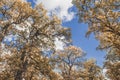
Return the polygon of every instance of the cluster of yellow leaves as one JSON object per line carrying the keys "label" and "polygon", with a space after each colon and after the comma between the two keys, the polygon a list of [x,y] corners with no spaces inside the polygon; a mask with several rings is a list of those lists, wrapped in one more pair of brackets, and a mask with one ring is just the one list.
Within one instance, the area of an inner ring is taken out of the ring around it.
{"label": "cluster of yellow leaves", "polygon": [[94,59],[89,59],[91,60],[87,60],[87,61],[83,63],[84,67],[83,71],[82,69],[82,74],[78,74],[81,76],[86,80],[92,80],[90,79],[97,80],[103,80],[104,78],[101,71],[100,67],[96,65],[96,63]]}
{"label": "cluster of yellow leaves", "polygon": [[16,77],[13,75],[20,75],[21,71],[22,73],[22,78],[24,78],[26,80],[31,80],[29,79],[36,80],[40,80],[44,77],[46,78],[47,76],[47,80],[51,79],[55,80],[57,76],[57,74],[53,72],[51,66],[50,67],[48,58],[44,57],[40,54],[40,50],[33,47],[28,47],[27,49],[25,48],[20,51],[22,52],[18,52],[17,50],[11,54],[13,55],[9,57],[8,57],[4,60],[6,60],[5,68],[4,66],[5,71],[4,69],[0,74],[0,78],[3,80],[12,78],[11,79],[11,80],[18,79],[21,77]]}
{"label": "cluster of yellow leaves", "polygon": [[120,68],[119,70],[120,66],[120,62],[116,62],[112,63],[113,62],[106,62],[106,66],[107,70],[106,74],[108,75],[110,79],[117,80],[119,80],[120,78]]}

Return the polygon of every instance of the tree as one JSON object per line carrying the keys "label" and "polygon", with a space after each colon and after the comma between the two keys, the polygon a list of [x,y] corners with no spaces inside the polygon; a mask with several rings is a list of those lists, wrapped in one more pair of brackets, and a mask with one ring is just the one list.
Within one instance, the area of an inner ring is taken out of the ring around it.
{"label": "tree", "polygon": [[64,80],[103,80],[103,78],[100,67],[95,64],[95,61],[91,60],[87,60],[87,62],[84,57],[85,55],[85,54],[81,49],[74,46],[69,46],[64,49],[65,50],[57,51],[52,57],[53,61],[51,62],[55,62],[55,70],[57,70],[63,79]]}
{"label": "tree", "polygon": [[67,47],[63,50],[55,52],[57,53],[55,54],[54,54],[52,58],[54,63],[55,60],[56,64],[55,62],[56,66],[55,68],[58,69],[58,72],[60,69],[60,73],[64,80],[73,80],[77,79],[76,75],[77,73],[77,68],[79,68],[82,63],[82,58],[84,55],[83,51],[81,49],[74,46],[69,46]]}
{"label": "tree", "polygon": [[[65,40],[69,41],[70,37],[70,30],[67,28],[63,28],[60,24],[62,23],[61,22],[56,16],[48,17],[46,13],[46,11],[43,7],[42,4],[37,5],[33,8],[30,3],[26,2],[22,0],[1,0],[0,5],[0,41],[1,45],[0,47],[2,47],[2,44],[5,44],[4,48],[0,48],[0,61],[1,65],[0,66],[0,79],[5,80],[24,80],[22,79],[29,80],[54,80],[58,79],[58,75],[52,69],[52,65],[50,65],[50,63],[49,58],[46,57],[41,54],[45,51],[43,50],[51,50],[53,53],[55,50],[55,43],[54,45],[55,38],[58,38],[64,36],[64,39],[61,40],[65,41]],[[5,37],[10,35],[14,36],[16,37],[16,41],[11,41],[10,44],[6,44],[6,42],[4,42]],[[4,49],[6,49],[6,51],[4,54]]]}
{"label": "tree", "polygon": [[[78,9],[79,21],[82,22],[88,23],[89,29],[88,27],[88,31],[86,35],[89,35],[90,33],[94,33],[97,40],[99,40],[100,44],[98,47],[98,49],[102,50],[104,49],[105,51],[106,49],[109,54],[106,56],[110,56],[108,55],[110,54],[114,55],[110,57],[114,57],[115,57],[119,58],[117,62],[116,61],[115,64],[111,64],[116,67],[116,62],[119,65],[120,63],[119,64],[120,54],[120,10],[119,12],[120,6],[120,1],[118,0],[73,0],[73,3],[77,8]],[[110,69],[110,70],[112,71],[107,71],[113,76],[114,76],[114,78],[112,78],[109,74],[109,76],[112,80],[116,80],[120,79],[120,77],[119,77],[115,79],[115,76],[116,77],[119,76],[120,73],[118,71],[118,74],[113,72],[111,69],[112,67],[111,65],[111,68],[110,68],[108,64],[107,64],[105,64],[106,68]],[[107,63],[109,62],[110,64],[111,60],[112,59],[108,59],[109,57],[105,59],[107,59],[107,62]],[[114,68],[116,71],[120,68],[115,67],[117,68],[114,67]],[[115,73],[117,75],[114,75]],[[115,59],[111,58],[113,59],[113,60]]]}

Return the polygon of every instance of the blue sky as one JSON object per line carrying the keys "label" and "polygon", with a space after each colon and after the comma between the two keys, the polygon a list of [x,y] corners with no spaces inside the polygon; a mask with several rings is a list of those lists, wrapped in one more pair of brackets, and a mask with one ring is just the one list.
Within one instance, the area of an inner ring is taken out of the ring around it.
{"label": "blue sky", "polygon": [[83,49],[83,52],[84,50],[87,54],[86,57],[89,58],[95,58],[97,60],[97,64],[101,66],[103,65],[105,53],[106,52],[102,51],[96,50],[96,48],[99,44],[100,43],[96,40],[95,39],[93,34],[91,34],[89,38],[87,38],[85,37],[85,33],[86,33],[88,28],[87,24],[81,23],[78,22],[78,19],[75,14],[76,14],[76,10],[74,6],[71,3],[72,0],[29,0],[27,1],[32,2],[33,6],[34,4],[38,4],[42,2],[45,7],[48,11],[48,15],[49,14],[52,12],[56,14],[63,22],[62,25],[67,27],[71,28],[72,37],[73,43],[74,45],[79,47]]}
{"label": "blue sky", "polygon": [[95,58],[97,60],[97,64],[101,66],[103,65],[105,53],[104,51],[96,50],[96,48],[99,44],[99,43],[95,38],[93,34],[91,34],[89,38],[86,38],[85,35],[87,31],[88,27],[87,24],[81,23],[78,22],[78,18],[77,20],[76,18],[68,22],[63,23],[63,24],[61,25],[66,26],[71,28],[72,36],[73,43],[74,45],[79,47],[83,49],[82,50],[86,52],[87,53],[86,57],[89,58]]}

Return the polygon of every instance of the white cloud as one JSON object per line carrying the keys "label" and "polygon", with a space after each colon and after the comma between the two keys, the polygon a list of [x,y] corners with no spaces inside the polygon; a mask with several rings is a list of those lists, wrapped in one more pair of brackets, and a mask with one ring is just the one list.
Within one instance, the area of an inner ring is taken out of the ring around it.
{"label": "white cloud", "polygon": [[36,4],[42,3],[46,9],[47,9],[49,13],[47,14],[51,14],[51,13],[55,14],[61,19],[64,21],[69,21],[73,19],[74,17],[74,12],[69,11],[69,9],[73,7],[73,6],[72,2],[71,4],[72,0],[36,0]]}
{"label": "white cloud", "polygon": [[55,38],[55,49],[58,50],[63,50],[64,44],[64,43],[57,38]]}

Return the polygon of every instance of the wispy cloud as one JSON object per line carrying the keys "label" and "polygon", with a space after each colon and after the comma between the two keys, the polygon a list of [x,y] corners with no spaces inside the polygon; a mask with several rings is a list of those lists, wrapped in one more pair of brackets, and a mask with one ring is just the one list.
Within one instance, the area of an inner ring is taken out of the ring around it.
{"label": "wispy cloud", "polygon": [[71,4],[72,0],[35,0],[36,2],[36,4],[42,3],[47,10],[48,10],[48,14],[52,14],[50,13],[55,14],[59,17],[59,18],[66,22],[67,21],[71,21],[74,17],[75,13],[73,11],[69,11],[69,9],[73,7],[73,6],[72,2]]}

